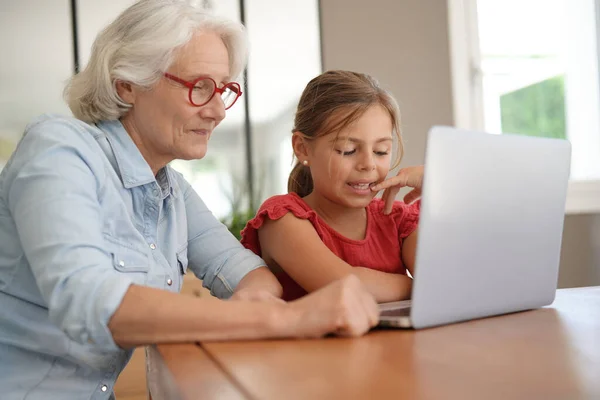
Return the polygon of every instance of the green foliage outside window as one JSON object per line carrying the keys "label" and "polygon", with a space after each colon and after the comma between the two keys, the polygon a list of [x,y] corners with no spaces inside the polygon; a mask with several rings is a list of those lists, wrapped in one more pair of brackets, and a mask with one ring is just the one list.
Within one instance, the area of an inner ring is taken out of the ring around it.
{"label": "green foliage outside window", "polygon": [[500,100],[501,106],[501,120],[503,132],[534,136],[566,139],[564,76],[560,75],[531,85],[501,96]]}
{"label": "green foliage outside window", "polygon": [[261,174],[255,182],[253,190],[250,190],[250,186],[244,177],[240,177],[232,176],[233,190],[230,194],[224,190],[230,202],[231,211],[229,215],[220,221],[226,225],[230,232],[239,240],[241,239],[241,230],[245,227],[247,222],[254,217],[257,211],[256,207],[259,205],[262,191],[262,184],[264,180],[264,174]]}
{"label": "green foliage outside window", "polygon": [[255,211],[249,209],[233,210],[230,215],[226,218],[220,221],[225,224],[231,233],[239,240],[241,240],[241,230],[246,226],[247,222],[255,216]]}

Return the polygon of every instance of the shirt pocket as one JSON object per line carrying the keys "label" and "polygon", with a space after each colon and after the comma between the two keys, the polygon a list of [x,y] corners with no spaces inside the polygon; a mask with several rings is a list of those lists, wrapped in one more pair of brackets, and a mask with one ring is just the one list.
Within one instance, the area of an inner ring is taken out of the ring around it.
{"label": "shirt pocket", "polygon": [[109,243],[109,248],[108,250],[111,255],[112,263],[115,270],[121,273],[127,274],[136,284],[146,284],[148,279],[148,273],[150,270],[150,264],[148,255],[139,250],[134,249],[129,246],[117,243],[111,240]]}
{"label": "shirt pocket", "polygon": [[147,255],[143,254],[140,252],[126,248],[119,248],[111,251],[114,268],[121,272],[148,272],[150,268]]}

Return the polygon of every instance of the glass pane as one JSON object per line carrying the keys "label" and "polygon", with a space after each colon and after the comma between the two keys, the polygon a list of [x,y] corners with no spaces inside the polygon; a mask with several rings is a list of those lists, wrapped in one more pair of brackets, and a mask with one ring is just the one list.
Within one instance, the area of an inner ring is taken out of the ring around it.
{"label": "glass pane", "polygon": [[295,0],[253,0],[245,2],[247,15],[246,21],[251,43],[251,50],[248,71],[251,128],[253,149],[254,187],[255,206],[259,205],[262,200],[273,195],[287,193],[287,180],[292,167],[291,131],[295,112],[299,98],[308,81],[321,72],[321,57],[318,0],[299,1]]}
{"label": "glass pane", "polygon": [[2,169],[22,134],[25,127],[33,118],[43,113],[57,113],[70,115],[70,111],[62,99],[62,93],[65,82],[71,75],[73,66],[69,1],[30,0],[25,2],[13,1],[4,1],[0,7],[0,48],[2,52],[0,67],[0,169]]}
{"label": "glass pane", "polygon": [[88,62],[93,42],[99,32],[115,19],[122,11],[135,2],[135,0],[114,0],[92,1],[78,0],[77,5],[78,31],[78,42],[80,69],[82,69]]}
{"label": "glass pane", "polygon": [[[246,150],[244,127],[245,121],[244,92],[242,96],[227,112],[227,116],[214,131],[210,139],[208,150],[206,155],[202,160],[188,161],[177,160],[172,163],[173,167],[183,174],[217,218],[223,220],[234,234],[239,234],[240,229],[232,219],[232,210],[236,210],[242,207],[239,203],[243,203],[244,190],[246,179]],[[239,21],[240,17],[239,0],[227,0],[209,1],[205,0],[199,3],[210,9],[216,14]],[[241,77],[237,80],[243,88],[243,82]]]}
{"label": "glass pane", "polygon": [[[565,137],[564,78],[566,72],[563,53],[566,26],[560,18],[565,0],[507,0],[500,3],[490,0],[478,0],[478,12],[484,91],[486,128],[493,131],[548,136]],[[552,101],[548,101],[548,97],[552,97]]]}
{"label": "glass pane", "polygon": [[501,2],[494,0],[477,0],[479,34],[483,91],[485,129],[489,131],[569,139],[573,146],[572,179],[589,179],[600,178],[600,110],[598,75],[598,58],[595,19],[594,0],[505,0]]}

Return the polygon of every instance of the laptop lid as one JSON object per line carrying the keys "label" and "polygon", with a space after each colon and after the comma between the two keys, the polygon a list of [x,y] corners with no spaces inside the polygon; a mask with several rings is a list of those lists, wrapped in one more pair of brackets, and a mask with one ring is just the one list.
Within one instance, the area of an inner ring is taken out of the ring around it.
{"label": "laptop lid", "polygon": [[556,288],[570,164],[571,145],[564,140],[504,134],[500,135],[469,131],[448,127],[436,126],[430,130],[428,138],[417,250],[415,279],[413,287],[411,319],[415,328],[431,326],[540,307],[553,301]]}

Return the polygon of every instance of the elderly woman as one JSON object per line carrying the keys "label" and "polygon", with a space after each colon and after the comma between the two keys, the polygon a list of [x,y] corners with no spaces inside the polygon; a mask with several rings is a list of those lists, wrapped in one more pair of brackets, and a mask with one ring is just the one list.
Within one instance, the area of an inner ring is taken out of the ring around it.
{"label": "elderly woman", "polygon": [[[125,11],[97,37],[88,67],[69,82],[65,95],[75,118],[45,115],[32,122],[0,177],[0,385],[3,399],[53,398],[102,399],[112,397],[112,387],[135,346],[157,343],[289,337],[319,337],[326,334],[361,335],[378,321],[376,303],[357,279],[349,276],[295,302],[285,303],[280,299],[282,288],[261,259],[242,247],[214,217],[188,183],[167,164],[174,159],[190,160],[205,157],[210,136],[242,93],[234,78],[240,75],[246,59],[246,38],[241,25],[209,15],[181,0],[142,0]],[[205,284],[221,301],[179,295],[183,276],[189,268]]]}

